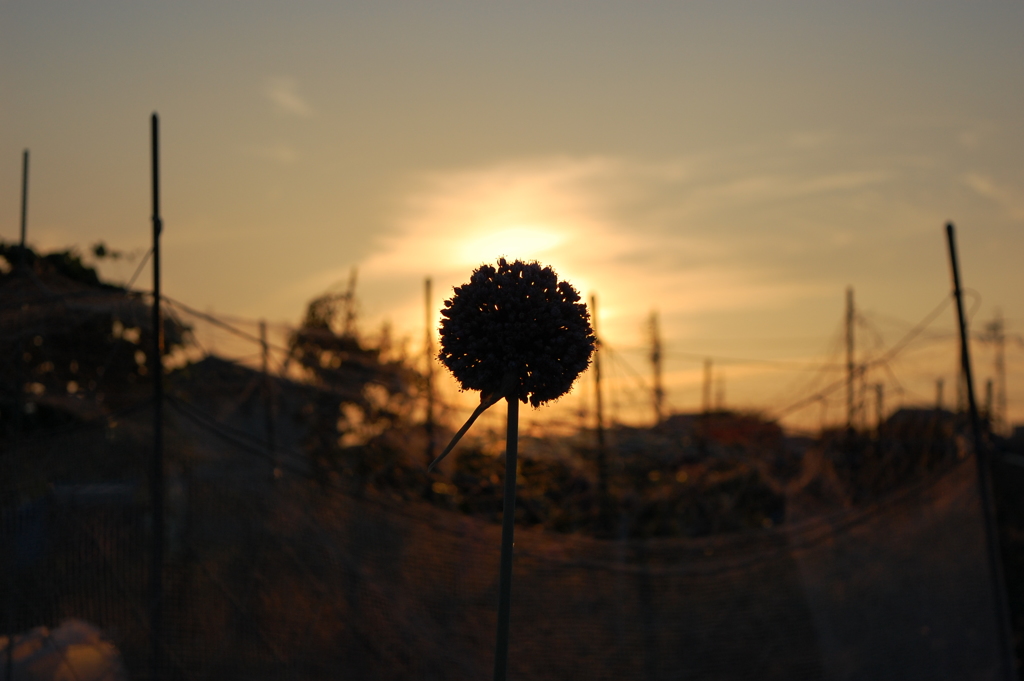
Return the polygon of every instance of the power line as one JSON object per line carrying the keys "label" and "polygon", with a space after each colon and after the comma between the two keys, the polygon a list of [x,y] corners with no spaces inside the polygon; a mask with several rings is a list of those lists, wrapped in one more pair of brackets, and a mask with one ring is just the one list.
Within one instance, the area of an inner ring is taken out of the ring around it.
{"label": "power line", "polygon": [[[859,370],[863,371],[872,366],[885,366],[906,348],[919,335],[931,324],[950,302],[950,296],[944,296],[942,301],[927,315],[895,344],[879,358],[862,364]],[[813,394],[801,399],[776,413],[776,419],[779,419],[825,397],[844,385],[846,379],[844,377]]]}
{"label": "power line", "polygon": [[793,370],[805,371],[836,370],[844,370],[846,366],[841,364],[801,362],[797,360],[763,359],[730,357],[725,357],[713,354],[706,354],[675,351],[664,352],[667,357],[688,359],[697,362],[702,362],[710,358],[714,363],[743,365],[748,364],[763,364],[781,366]]}

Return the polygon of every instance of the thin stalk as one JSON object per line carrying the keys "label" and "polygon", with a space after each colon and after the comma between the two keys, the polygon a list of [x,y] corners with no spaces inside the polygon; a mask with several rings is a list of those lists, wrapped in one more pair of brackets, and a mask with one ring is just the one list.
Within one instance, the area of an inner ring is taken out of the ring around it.
{"label": "thin stalk", "polygon": [[516,492],[519,400],[514,396],[506,397],[507,405],[506,467],[504,492],[501,554],[500,558],[499,599],[494,676],[494,681],[505,681],[507,674],[511,600],[511,584],[512,578]]}

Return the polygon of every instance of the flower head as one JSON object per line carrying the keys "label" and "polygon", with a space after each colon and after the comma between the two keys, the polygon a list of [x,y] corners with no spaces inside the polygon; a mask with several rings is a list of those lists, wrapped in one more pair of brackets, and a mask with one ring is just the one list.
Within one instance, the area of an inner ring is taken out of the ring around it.
{"label": "flower head", "polygon": [[453,374],[463,389],[481,390],[483,394],[503,393],[497,397],[514,397],[537,406],[565,394],[579,374],[588,366],[596,344],[587,309],[576,290],[567,282],[559,281],[554,271],[535,262],[508,262],[502,257],[495,266],[484,265],[474,271],[469,283],[457,287],[442,311],[440,360]]}

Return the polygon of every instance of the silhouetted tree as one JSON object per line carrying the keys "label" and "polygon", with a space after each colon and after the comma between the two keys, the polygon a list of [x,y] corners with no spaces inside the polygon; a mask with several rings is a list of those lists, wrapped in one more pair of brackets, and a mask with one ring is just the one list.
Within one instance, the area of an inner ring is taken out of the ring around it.
{"label": "silhouetted tree", "polygon": [[319,388],[316,398],[305,407],[302,415],[309,432],[306,449],[317,475],[326,476],[333,471],[362,481],[385,473],[384,468],[396,462],[397,453],[382,445],[380,436],[409,414],[415,389],[421,382],[417,374],[403,362],[386,358],[380,348],[360,339],[356,330],[352,287],[347,293],[322,295],[309,303],[302,323],[289,340],[289,360],[297,362],[308,380]]}
{"label": "silhouetted tree", "polygon": [[[148,356],[153,345],[150,306],[140,293],[101,281],[95,269],[85,264],[74,249],[40,255],[30,249],[0,242],[0,398],[0,426],[9,436],[14,428],[26,433],[80,417],[83,413],[101,414],[139,400],[148,374]],[[164,321],[165,353],[183,345],[187,329],[171,317]]]}

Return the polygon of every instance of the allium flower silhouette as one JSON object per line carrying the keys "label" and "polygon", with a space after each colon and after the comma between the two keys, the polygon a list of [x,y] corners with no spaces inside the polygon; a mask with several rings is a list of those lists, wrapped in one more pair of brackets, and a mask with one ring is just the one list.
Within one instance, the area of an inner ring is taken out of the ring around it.
{"label": "allium flower silhouette", "polygon": [[455,288],[453,297],[445,302],[440,329],[441,347],[438,358],[453,374],[463,389],[481,391],[481,404],[445,450],[431,465],[431,469],[447,455],[481,413],[502,398],[516,399],[537,406],[567,393],[578,375],[589,365],[596,343],[588,312],[577,291],[567,281],[559,281],[553,269],[535,262],[508,261],[501,257],[496,266],[484,265],[473,272],[470,282]]}
{"label": "allium flower silhouette", "polygon": [[508,405],[497,633],[494,680],[505,681],[507,670],[513,558],[519,402],[529,402],[536,407],[568,392],[577,376],[588,366],[596,344],[587,309],[576,290],[566,282],[559,282],[554,271],[535,262],[528,263],[517,260],[510,264],[502,257],[496,267],[486,264],[475,270],[469,283],[456,288],[453,297],[446,301],[442,312],[440,361],[449,368],[464,390],[481,390],[481,403],[441,454],[429,465],[430,470],[455,447],[481,413],[504,397]]}
{"label": "allium flower silhouette", "polygon": [[558,280],[554,270],[536,263],[498,259],[498,268],[485,264],[474,272],[470,282],[455,289],[455,295],[447,301],[442,312],[440,361],[452,372],[463,388],[492,393],[503,388],[507,374],[514,374],[514,393],[504,393],[536,406],[567,393],[576,378],[589,364],[596,342],[587,310],[575,289],[567,282]]}

